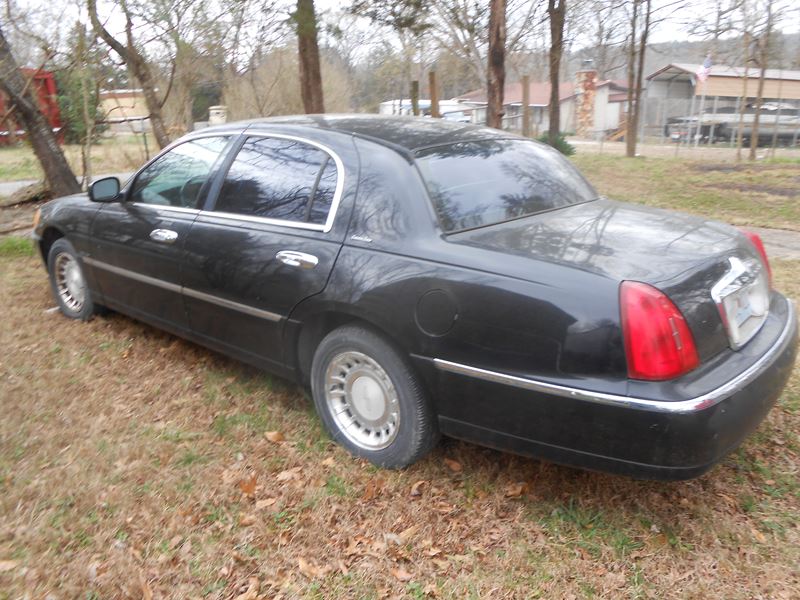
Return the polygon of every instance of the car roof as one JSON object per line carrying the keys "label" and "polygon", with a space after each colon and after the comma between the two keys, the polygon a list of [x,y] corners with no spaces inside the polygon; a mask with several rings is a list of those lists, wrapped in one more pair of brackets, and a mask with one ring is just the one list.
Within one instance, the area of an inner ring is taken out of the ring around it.
{"label": "car roof", "polygon": [[374,114],[321,114],[273,117],[228,123],[220,126],[201,130],[205,133],[220,129],[228,130],[238,128],[254,131],[268,131],[276,126],[292,126],[303,128],[335,131],[368,139],[401,150],[411,152],[423,148],[452,143],[490,139],[506,139],[515,136],[507,132],[487,127],[461,123],[440,119],[403,116],[394,116]]}

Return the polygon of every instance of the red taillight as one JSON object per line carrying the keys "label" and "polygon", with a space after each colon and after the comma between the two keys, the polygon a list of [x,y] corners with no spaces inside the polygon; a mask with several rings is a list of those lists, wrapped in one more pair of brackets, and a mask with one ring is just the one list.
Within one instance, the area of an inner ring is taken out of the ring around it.
{"label": "red taillight", "polygon": [[771,268],[763,242],[760,236],[757,233],[744,229],[739,230],[749,239],[759,254],[767,270],[770,288],[772,287],[772,273]]}
{"label": "red taillight", "polygon": [[699,359],[693,337],[682,314],[667,296],[652,286],[640,282],[624,281],[621,286],[620,295],[622,324],[629,377],[633,379],[654,380],[665,380],[679,376],[697,367],[699,363]]}

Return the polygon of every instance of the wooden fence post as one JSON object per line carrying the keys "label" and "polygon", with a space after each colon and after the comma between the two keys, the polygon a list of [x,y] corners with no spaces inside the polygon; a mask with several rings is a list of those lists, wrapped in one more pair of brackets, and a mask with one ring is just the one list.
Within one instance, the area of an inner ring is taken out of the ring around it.
{"label": "wooden fence post", "polygon": [[531,133],[530,97],[530,79],[528,75],[524,75],[522,78],[522,136],[526,137],[530,137]]}

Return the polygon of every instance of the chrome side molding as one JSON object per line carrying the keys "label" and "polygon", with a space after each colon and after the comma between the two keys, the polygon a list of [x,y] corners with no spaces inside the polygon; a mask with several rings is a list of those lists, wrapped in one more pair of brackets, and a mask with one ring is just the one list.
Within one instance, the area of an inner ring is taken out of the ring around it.
{"label": "chrome side molding", "polygon": [[270,321],[276,322],[281,320],[281,315],[196,290],[168,282],[126,269],[105,263],[92,258],[84,256],[81,260],[92,266],[115,274],[170,291],[197,299]]}

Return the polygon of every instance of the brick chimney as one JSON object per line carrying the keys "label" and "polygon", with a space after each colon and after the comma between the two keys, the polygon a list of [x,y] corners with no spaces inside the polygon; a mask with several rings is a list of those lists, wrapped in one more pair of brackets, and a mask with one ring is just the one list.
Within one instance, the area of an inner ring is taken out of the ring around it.
{"label": "brick chimney", "polygon": [[576,72],[576,103],[575,107],[576,117],[576,134],[580,137],[587,138],[592,136],[594,132],[595,102],[597,78],[597,70],[586,69]]}

